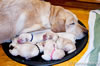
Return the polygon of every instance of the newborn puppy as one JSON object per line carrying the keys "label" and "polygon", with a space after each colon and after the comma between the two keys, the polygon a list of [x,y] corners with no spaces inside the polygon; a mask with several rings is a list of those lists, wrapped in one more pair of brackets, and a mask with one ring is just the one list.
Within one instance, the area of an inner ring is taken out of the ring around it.
{"label": "newborn puppy", "polygon": [[76,47],[74,42],[73,42],[69,39],[62,38],[58,38],[58,40],[56,42],[57,46],[56,47],[65,51],[69,54],[70,53],[71,53],[76,50]]}
{"label": "newborn puppy", "polygon": [[46,32],[43,36],[43,40],[46,41],[47,40],[51,40],[56,41],[58,37],[57,33],[51,32]]}
{"label": "newborn puppy", "polygon": [[[48,36],[46,38],[50,40],[55,41],[56,47],[56,48],[61,49],[67,52],[69,53],[67,54],[71,53],[76,50],[75,41],[75,36],[73,34],[63,33],[56,33],[58,34],[54,33],[49,33],[51,32],[45,34]],[[49,39],[50,38],[52,39]]]}
{"label": "newborn puppy", "polygon": [[22,33],[24,34],[19,35],[18,39],[18,43],[22,44],[26,42],[31,42],[35,43],[39,42],[43,40],[43,36],[42,38],[43,35],[42,34],[38,34],[26,33]]}
{"label": "newborn puppy", "polygon": [[19,35],[18,39],[18,43],[22,44],[26,42],[31,42],[35,43],[40,42],[46,40],[45,35],[46,32],[52,32],[52,31],[48,29],[46,30],[40,31],[29,33],[23,33]]}
{"label": "newborn puppy", "polygon": [[73,43],[76,43],[75,39],[76,41],[76,38],[74,34],[72,34],[64,32],[60,32],[62,33],[57,33],[57,34],[59,37],[71,40]]}
{"label": "newborn puppy", "polygon": [[50,40],[46,40],[48,41],[45,41],[44,47],[44,51],[42,57],[43,59],[47,61],[54,60],[62,59],[65,55],[65,52],[63,50],[56,48],[56,46],[54,45],[56,45],[55,41]]}
{"label": "newborn puppy", "polygon": [[76,43],[75,42],[76,38],[74,34],[70,34],[65,32],[56,33],[52,32],[47,32],[42,36],[45,36],[45,40],[51,39],[55,41],[59,38],[57,37],[59,37],[72,40],[72,42]]}
{"label": "newborn puppy", "polygon": [[14,56],[18,56],[18,55],[25,58],[25,59],[29,59],[36,56],[41,52],[43,51],[40,51],[40,46],[38,46],[30,42],[25,43],[23,44],[19,44],[14,42],[10,44],[9,49],[10,47],[9,52]]}

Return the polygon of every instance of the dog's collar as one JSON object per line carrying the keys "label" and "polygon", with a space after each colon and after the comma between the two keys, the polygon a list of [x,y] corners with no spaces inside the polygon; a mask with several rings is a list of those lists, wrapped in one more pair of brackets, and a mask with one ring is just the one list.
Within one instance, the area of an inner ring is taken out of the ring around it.
{"label": "dog's collar", "polygon": [[30,39],[31,43],[33,39],[33,34],[31,32],[31,41]]}
{"label": "dog's collar", "polygon": [[35,45],[38,49],[40,54],[40,49],[38,45],[36,44]]}

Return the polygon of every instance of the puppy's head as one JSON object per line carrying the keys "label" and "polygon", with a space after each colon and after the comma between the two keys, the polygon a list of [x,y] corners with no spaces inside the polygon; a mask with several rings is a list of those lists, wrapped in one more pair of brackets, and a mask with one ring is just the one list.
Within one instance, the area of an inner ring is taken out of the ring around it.
{"label": "puppy's head", "polygon": [[21,44],[25,43],[26,42],[30,42],[31,38],[31,34],[27,33],[22,33],[24,34],[19,35],[17,42]]}
{"label": "puppy's head", "polygon": [[54,16],[50,19],[52,20],[51,23],[52,27],[52,31],[57,32],[65,32],[66,31],[68,33],[74,34],[76,38],[76,39],[80,39],[84,37],[85,34],[83,34],[88,32],[86,28],[82,26],[78,23],[78,19],[77,19],[76,15],[75,15],[71,12],[67,10],[63,9],[65,8],[60,7],[56,6],[58,7],[53,7],[52,11],[53,15],[51,16]]}
{"label": "puppy's head", "polygon": [[57,40],[58,36],[54,33],[52,32],[48,32],[43,35],[43,39],[44,41],[47,40],[55,40],[53,41]]}

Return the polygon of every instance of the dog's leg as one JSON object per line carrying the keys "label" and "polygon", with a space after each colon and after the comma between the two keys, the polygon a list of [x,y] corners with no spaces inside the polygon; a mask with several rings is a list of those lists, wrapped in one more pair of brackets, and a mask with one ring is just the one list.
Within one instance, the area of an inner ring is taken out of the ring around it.
{"label": "dog's leg", "polygon": [[41,25],[40,24],[36,24],[32,26],[32,27],[24,29],[22,32],[23,33],[35,31],[40,30],[47,29],[45,28]]}
{"label": "dog's leg", "polygon": [[20,33],[20,32],[23,28],[27,17],[27,13],[25,12],[23,12],[19,17],[16,24],[16,34]]}

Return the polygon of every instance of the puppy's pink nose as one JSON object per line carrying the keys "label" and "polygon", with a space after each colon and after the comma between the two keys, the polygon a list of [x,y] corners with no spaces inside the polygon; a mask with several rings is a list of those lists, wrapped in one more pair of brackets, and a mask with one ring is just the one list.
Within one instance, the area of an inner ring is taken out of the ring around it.
{"label": "puppy's pink nose", "polygon": [[45,35],[47,34],[43,35],[43,39],[44,41],[47,40],[47,35]]}
{"label": "puppy's pink nose", "polygon": [[22,44],[23,42],[23,40],[22,39],[18,39],[17,42],[17,43]]}

